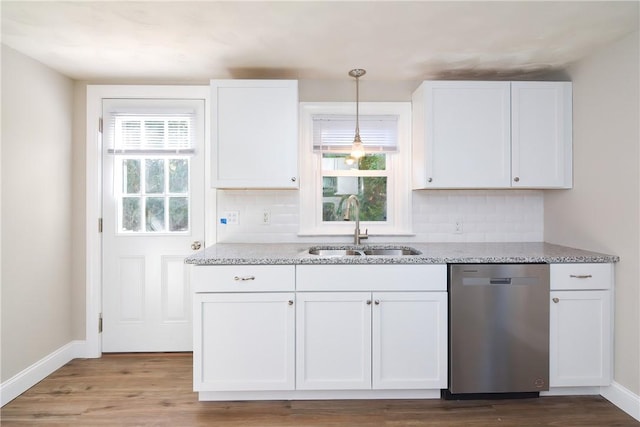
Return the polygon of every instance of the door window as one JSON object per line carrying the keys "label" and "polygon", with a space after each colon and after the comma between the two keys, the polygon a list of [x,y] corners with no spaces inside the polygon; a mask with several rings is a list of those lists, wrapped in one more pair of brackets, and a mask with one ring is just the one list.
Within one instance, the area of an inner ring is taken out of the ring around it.
{"label": "door window", "polygon": [[189,181],[190,158],[186,156],[124,156],[118,155],[115,178],[121,182],[116,182],[116,199],[118,207],[118,233],[177,233],[190,231],[189,198],[190,200]]}
{"label": "door window", "polygon": [[113,114],[110,125],[112,129],[109,153],[115,156],[114,190],[117,207],[117,234],[189,233],[190,229],[190,158],[194,151],[192,121],[192,117],[187,114],[160,114],[148,115],[126,114]]}

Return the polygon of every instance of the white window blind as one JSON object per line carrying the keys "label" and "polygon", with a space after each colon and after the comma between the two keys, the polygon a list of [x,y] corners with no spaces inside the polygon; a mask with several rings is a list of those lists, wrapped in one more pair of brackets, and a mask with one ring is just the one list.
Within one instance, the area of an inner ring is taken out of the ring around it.
{"label": "white window blind", "polygon": [[[314,115],[312,119],[313,123],[313,152],[350,152],[355,133],[356,115]],[[359,120],[360,136],[367,152],[393,152],[398,150],[398,116],[390,115],[360,115]]]}
{"label": "white window blind", "polygon": [[195,147],[195,137],[193,128],[194,114],[164,114],[158,115],[124,114],[118,113],[111,116],[111,123],[113,139],[108,150],[109,154],[193,154]]}

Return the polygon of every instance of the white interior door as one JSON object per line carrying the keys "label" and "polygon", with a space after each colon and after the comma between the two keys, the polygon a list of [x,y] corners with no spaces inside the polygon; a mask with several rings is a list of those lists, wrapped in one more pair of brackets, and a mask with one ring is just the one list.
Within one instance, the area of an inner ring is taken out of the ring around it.
{"label": "white interior door", "polygon": [[204,246],[204,100],[144,99],[103,99],[103,241],[102,306],[103,318],[102,348],[105,352],[192,351],[192,320],[189,270],[183,261],[199,244]]}

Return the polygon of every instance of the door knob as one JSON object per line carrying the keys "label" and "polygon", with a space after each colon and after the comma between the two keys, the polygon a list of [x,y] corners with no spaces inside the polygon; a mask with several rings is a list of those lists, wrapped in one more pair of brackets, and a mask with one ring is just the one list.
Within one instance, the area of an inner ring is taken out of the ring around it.
{"label": "door knob", "polygon": [[197,250],[201,249],[202,245],[203,244],[199,241],[194,241],[191,245],[191,249],[193,250]]}

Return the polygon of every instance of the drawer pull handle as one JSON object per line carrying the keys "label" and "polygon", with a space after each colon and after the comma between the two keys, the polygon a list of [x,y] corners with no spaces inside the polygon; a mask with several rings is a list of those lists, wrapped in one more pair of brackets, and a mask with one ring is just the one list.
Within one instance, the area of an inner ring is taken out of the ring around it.
{"label": "drawer pull handle", "polygon": [[294,301],[292,300],[288,300],[288,305],[290,305],[290,306],[294,304]]}
{"label": "drawer pull handle", "polygon": [[255,276],[246,276],[242,277],[238,276],[235,276],[234,279],[236,281],[248,281],[255,280]]}
{"label": "drawer pull handle", "polygon": [[571,277],[569,278],[573,278],[582,279],[592,278],[592,275],[588,274],[589,275],[573,275],[573,274],[569,276]]}
{"label": "drawer pull handle", "polygon": [[371,305],[372,301],[370,300],[366,300],[366,304],[369,305]]}
{"label": "drawer pull handle", "polygon": [[558,303],[559,302],[559,298],[555,297],[551,300],[555,303]]}
{"label": "drawer pull handle", "polygon": [[380,305],[380,300],[376,300],[374,301],[375,305]]}

